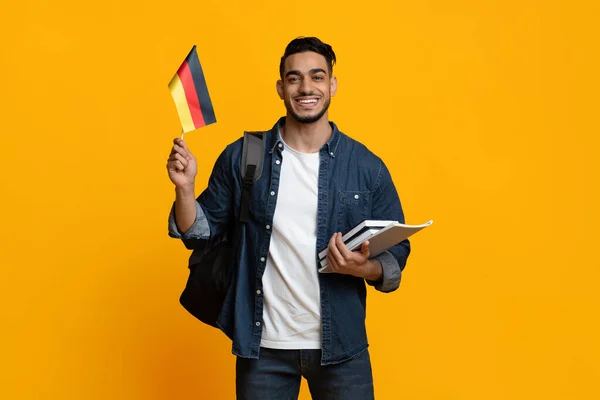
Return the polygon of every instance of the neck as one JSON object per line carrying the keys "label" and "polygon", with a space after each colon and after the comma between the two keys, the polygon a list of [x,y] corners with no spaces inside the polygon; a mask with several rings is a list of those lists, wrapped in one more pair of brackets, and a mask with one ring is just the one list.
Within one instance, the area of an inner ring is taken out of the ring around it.
{"label": "neck", "polygon": [[281,127],[281,135],[286,144],[297,151],[305,153],[313,153],[318,152],[321,148],[330,138],[332,134],[332,129],[328,121],[328,114],[326,113],[317,121],[313,123],[307,124],[300,123],[288,114],[286,117],[285,125]]}

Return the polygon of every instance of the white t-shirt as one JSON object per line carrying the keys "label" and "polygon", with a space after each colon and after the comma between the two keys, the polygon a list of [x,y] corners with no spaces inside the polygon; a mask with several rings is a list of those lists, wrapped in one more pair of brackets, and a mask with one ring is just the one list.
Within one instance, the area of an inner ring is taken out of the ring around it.
{"label": "white t-shirt", "polygon": [[283,157],[281,168],[279,190],[276,207],[274,214],[271,239],[265,272],[262,279],[264,300],[263,323],[261,346],[276,349],[321,349],[321,339],[320,293],[317,268],[315,260],[317,225],[319,153],[310,154],[297,152],[284,144]]}

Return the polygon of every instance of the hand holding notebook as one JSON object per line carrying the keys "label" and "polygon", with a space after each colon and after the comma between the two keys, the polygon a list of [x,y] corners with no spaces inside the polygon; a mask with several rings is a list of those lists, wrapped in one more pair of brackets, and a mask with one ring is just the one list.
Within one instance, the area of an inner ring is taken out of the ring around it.
{"label": "hand holding notebook", "polygon": [[[378,255],[428,226],[432,224],[432,220],[420,225],[412,225],[402,224],[396,221],[387,221],[365,220],[347,233],[343,235],[342,239],[347,248],[352,251],[359,249],[362,244],[368,239],[369,243],[370,257],[372,258]],[[325,248],[319,254],[320,265],[319,272],[324,273],[332,272],[328,267],[327,254],[329,249]]]}

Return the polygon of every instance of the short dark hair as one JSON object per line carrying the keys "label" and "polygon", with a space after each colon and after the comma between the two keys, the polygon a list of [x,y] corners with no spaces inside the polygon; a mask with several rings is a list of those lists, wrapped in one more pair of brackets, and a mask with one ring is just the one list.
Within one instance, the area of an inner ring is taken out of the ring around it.
{"label": "short dark hair", "polygon": [[331,46],[323,42],[319,39],[315,37],[299,37],[292,40],[287,46],[280,62],[280,76],[283,80],[284,66],[285,60],[291,55],[304,52],[314,52],[320,54],[325,58],[328,65],[330,75],[332,74],[333,66],[336,61],[336,56]]}

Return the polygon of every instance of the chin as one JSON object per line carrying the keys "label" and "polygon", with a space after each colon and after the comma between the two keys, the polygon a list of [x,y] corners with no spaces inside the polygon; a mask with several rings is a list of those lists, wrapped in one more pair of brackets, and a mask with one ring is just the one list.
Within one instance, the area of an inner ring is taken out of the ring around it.
{"label": "chin", "polygon": [[302,110],[299,112],[288,106],[287,110],[289,114],[293,119],[299,123],[308,124],[316,122],[320,120],[324,116],[327,111],[328,107],[325,107],[318,111],[316,110],[311,110],[308,112],[302,112]]}
{"label": "chin", "polygon": [[315,114],[311,115],[299,115],[295,113],[290,113],[291,116],[298,122],[304,124],[308,124],[313,123],[318,121],[323,117],[324,113]]}

